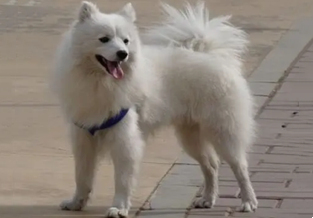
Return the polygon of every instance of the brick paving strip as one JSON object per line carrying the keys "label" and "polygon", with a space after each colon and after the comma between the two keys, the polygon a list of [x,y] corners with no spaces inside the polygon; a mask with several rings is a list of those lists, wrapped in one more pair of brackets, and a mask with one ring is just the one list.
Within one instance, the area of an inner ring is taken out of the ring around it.
{"label": "brick paving strip", "polygon": [[313,71],[313,19],[308,19],[299,22],[279,41],[275,49],[270,52],[249,79],[250,84],[256,98],[259,110],[257,118],[259,126],[259,136],[250,155],[250,167],[251,179],[259,200],[259,209],[254,213],[246,214],[235,212],[242,201],[238,197],[238,186],[233,174],[227,164],[222,163],[219,174],[220,195],[216,205],[213,209],[195,209],[190,206],[193,199],[201,189],[202,180],[199,165],[184,154],[178,159],[168,173],[160,182],[155,191],[137,213],[137,217],[172,218],[201,218],[207,217],[211,218],[224,217],[285,218],[313,218]]}

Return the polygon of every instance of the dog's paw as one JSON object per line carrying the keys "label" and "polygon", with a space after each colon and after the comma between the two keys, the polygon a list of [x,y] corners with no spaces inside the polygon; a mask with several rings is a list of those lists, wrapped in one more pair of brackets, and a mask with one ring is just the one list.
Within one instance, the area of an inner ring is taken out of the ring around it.
{"label": "dog's paw", "polygon": [[253,200],[251,201],[243,202],[240,208],[240,212],[254,212],[257,208],[258,204],[257,200]]}
{"label": "dog's paw", "polygon": [[215,202],[214,200],[208,200],[202,197],[198,198],[196,198],[193,203],[193,206],[196,208],[212,208],[214,206]]}
{"label": "dog's paw", "polygon": [[109,218],[127,218],[128,216],[128,210],[126,209],[119,209],[115,207],[110,207],[112,208],[109,208],[106,214],[106,217]]}
{"label": "dog's paw", "polygon": [[63,201],[60,205],[60,207],[62,210],[79,211],[83,209],[83,208],[86,204],[87,200],[83,199],[70,199],[72,200],[67,200]]}

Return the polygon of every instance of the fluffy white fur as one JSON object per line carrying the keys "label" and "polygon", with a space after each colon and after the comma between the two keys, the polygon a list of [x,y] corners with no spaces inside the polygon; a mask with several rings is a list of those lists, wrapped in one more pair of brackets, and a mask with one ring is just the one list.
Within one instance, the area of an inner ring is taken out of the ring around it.
{"label": "fluffy white fur", "polygon": [[[76,167],[76,191],[72,199],[61,203],[61,208],[69,210],[81,210],[86,204],[91,191],[98,157],[104,152],[109,152],[113,160],[115,171],[115,195],[112,206],[107,213],[107,217],[127,217],[130,205],[130,199],[135,183],[145,141],[148,136],[161,126],[172,125],[175,129],[182,146],[190,156],[199,162],[205,179],[205,187],[202,197],[194,201],[195,207],[213,207],[218,194],[218,167],[220,158],[226,160],[232,168],[241,189],[242,211],[254,211],[257,207],[257,201],[248,175],[247,150],[253,141],[254,133],[254,114],[252,97],[247,83],[242,74],[242,66],[241,55],[246,47],[247,40],[244,32],[229,24],[229,17],[221,17],[209,20],[208,13],[203,3],[194,6],[186,5],[184,12],[167,5],[163,7],[167,14],[165,22],[151,29],[145,36],[145,44],[141,43],[137,29],[134,23],[136,16],[131,4],[127,4],[122,10],[112,14],[102,14],[95,5],[89,2],[83,2],[76,20],[65,35],[57,54],[56,69],[53,75],[53,87],[60,101],[65,115],[69,122]],[[126,76],[117,80],[94,58],[97,53],[109,60],[115,60],[116,52],[122,49],[128,52],[128,57],[120,64]],[[97,132],[95,136],[73,124],[78,123],[87,127],[100,124],[106,119],[118,113],[123,108],[131,108],[126,117],[114,127]],[[98,41],[103,36],[109,36],[111,41],[104,43]],[[125,38],[130,39],[128,44],[122,43]]]}

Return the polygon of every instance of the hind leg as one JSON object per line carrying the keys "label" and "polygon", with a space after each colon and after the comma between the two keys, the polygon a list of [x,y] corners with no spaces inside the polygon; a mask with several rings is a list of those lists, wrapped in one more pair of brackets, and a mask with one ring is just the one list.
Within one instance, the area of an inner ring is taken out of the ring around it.
{"label": "hind leg", "polygon": [[231,167],[231,168],[234,173],[239,185],[241,192],[242,203],[241,207],[241,211],[244,212],[251,212],[256,210],[258,204],[255,193],[253,188],[249,177],[247,160],[246,155],[242,155],[239,159],[235,158],[226,158],[226,162],[227,161]]}
{"label": "hind leg", "polygon": [[201,135],[200,126],[197,124],[192,125],[190,124],[181,124],[176,126],[176,132],[182,146],[186,152],[188,154],[197,161],[199,162],[204,178],[204,190],[202,196],[194,201],[194,206],[198,208],[210,208],[214,206],[216,199],[218,195],[218,170],[219,160],[214,149],[210,144],[206,143]]}
{"label": "hind leg", "polygon": [[222,157],[230,166],[238,182],[241,192],[242,203],[241,208],[241,212],[251,212],[257,209],[258,202],[257,201],[256,196],[249,177],[247,156],[246,149],[247,145],[244,144],[250,140],[243,139],[250,136],[245,136],[235,132],[231,132],[228,130],[226,130],[221,133],[214,134],[218,137],[215,139],[215,143],[214,145],[216,150],[220,157]]}

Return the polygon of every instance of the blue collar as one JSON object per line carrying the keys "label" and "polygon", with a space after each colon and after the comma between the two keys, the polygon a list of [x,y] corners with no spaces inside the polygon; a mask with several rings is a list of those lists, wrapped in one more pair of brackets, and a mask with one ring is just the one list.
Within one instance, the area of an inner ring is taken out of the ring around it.
{"label": "blue collar", "polygon": [[75,125],[79,127],[87,130],[90,134],[94,136],[96,132],[102,130],[107,129],[112,127],[118,123],[125,117],[129,110],[130,109],[122,109],[118,114],[113,117],[109,118],[108,119],[103,121],[103,123],[98,126],[85,127],[85,126],[75,123]]}

